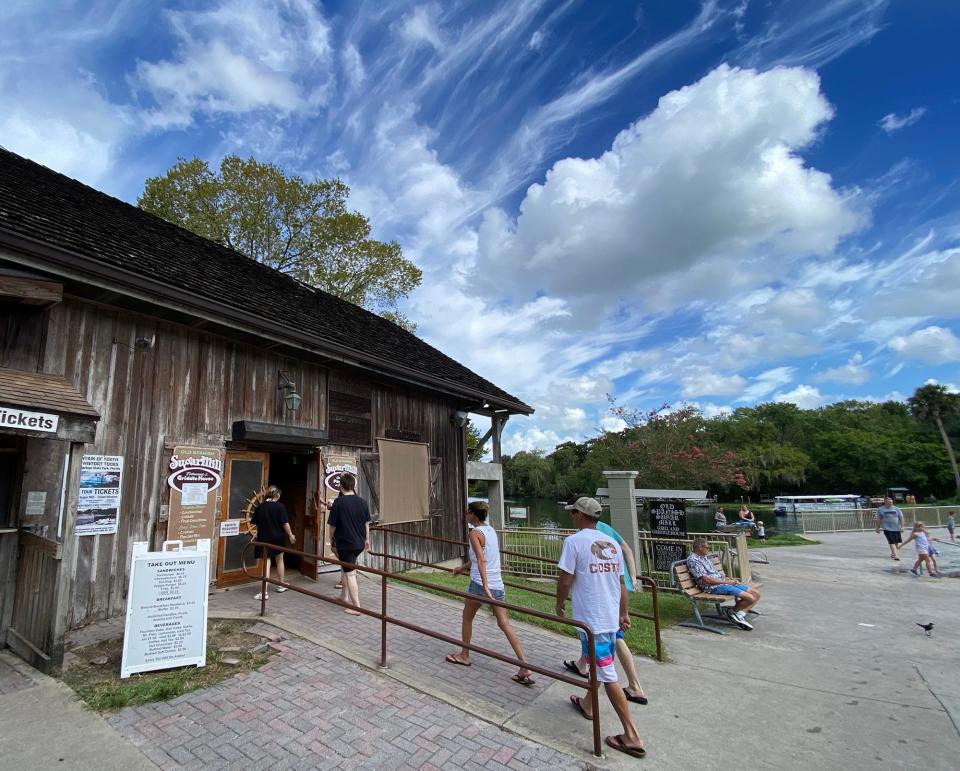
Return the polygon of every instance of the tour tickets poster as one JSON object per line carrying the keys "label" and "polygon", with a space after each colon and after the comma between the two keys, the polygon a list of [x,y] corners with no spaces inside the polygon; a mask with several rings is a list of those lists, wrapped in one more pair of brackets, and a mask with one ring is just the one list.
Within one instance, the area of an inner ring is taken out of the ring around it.
{"label": "tour tickets poster", "polygon": [[75,531],[77,536],[115,534],[118,528],[123,468],[123,456],[84,455],[81,462],[77,517]]}

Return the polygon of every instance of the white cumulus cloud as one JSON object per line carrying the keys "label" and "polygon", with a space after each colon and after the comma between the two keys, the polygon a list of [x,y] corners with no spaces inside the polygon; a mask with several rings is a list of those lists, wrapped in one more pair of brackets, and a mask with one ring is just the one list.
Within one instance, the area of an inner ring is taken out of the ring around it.
{"label": "white cumulus cloud", "polygon": [[715,396],[730,396],[740,394],[747,382],[741,375],[709,371],[694,371],[680,379],[683,387],[682,394],[684,398],[691,398],[708,395]]}
{"label": "white cumulus cloud", "polygon": [[888,347],[904,358],[917,360],[930,364],[942,364],[960,362],[960,340],[950,329],[938,326],[932,325],[905,335],[898,335],[889,340]]}
{"label": "white cumulus cloud", "polygon": [[787,366],[781,366],[762,372],[752,378],[752,382],[744,390],[742,395],[738,401],[749,403],[759,402],[777,389],[790,383],[793,378],[794,368]]}
{"label": "white cumulus cloud", "polygon": [[817,375],[815,379],[819,382],[825,382],[830,381],[853,385],[861,385],[871,378],[870,370],[863,364],[863,355],[857,351],[850,359],[847,364],[825,370]]}
{"label": "white cumulus cloud", "polygon": [[802,409],[812,409],[821,406],[825,403],[825,398],[816,387],[804,384],[800,384],[795,388],[787,392],[777,392],[774,397],[774,402],[791,403]]}
{"label": "white cumulus cloud", "polygon": [[[863,222],[851,199],[833,188],[829,175],[805,165],[798,152],[813,142],[821,125],[832,117],[833,109],[821,93],[818,75],[803,68],[779,68],[761,73],[722,65],[698,82],[663,96],[653,112],[618,134],[610,150],[597,158],[566,158],[555,163],[542,183],[529,186],[516,221],[501,213],[489,212],[480,233],[479,273],[500,281],[509,276],[511,285],[570,297],[624,296],[647,284],[643,302],[650,308],[688,303],[692,296],[769,281],[795,256],[830,253],[841,238],[857,229]],[[765,269],[761,276],[748,262],[762,253]]]}

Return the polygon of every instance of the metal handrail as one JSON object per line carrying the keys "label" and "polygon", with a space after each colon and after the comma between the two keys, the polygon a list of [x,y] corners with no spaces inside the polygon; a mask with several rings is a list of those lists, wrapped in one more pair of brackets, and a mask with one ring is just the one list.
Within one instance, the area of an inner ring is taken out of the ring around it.
{"label": "metal handrail", "polygon": [[[658,584],[651,577],[644,575],[636,576],[651,592],[653,613],[649,614],[628,609],[628,616],[654,621],[656,656],[658,661],[663,661],[663,652],[659,614]],[[469,548],[468,542],[408,532],[385,526],[375,526],[370,532],[376,531],[461,546]],[[410,558],[370,551],[371,556],[383,557],[385,567],[388,559],[398,560],[421,566],[447,571],[453,573],[452,569]],[[545,596],[555,597],[555,593],[548,592],[504,580],[504,585]],[[511,554],[527,558],[531,560],[555,565],[555,561],[545,558],[522,554],[504,549],[500,549],[501,554]]]}
{"label": "metal handrail", "polygon": [[[587,624],[573,619],[466,593],[364,565],[344,562],[328,556],[252,540],[246,544],[241,553],[241,563],[244,574],[261,582],[261,616],[265,615],[266,607],[267,584],[273,584],[381,620],[381,667],[387,668],[387,623],[392,624],[469,650],[574,686],[585,688],[590,698],[592,711],[594,755],[601,758],[600,721],[594,632]],[[423,588],[533,616],[546,620],[568,625],[584,631],[587,637],[589,666],[587,683],[499,653],[391,616],[387,615],[387,578],[401,581]],[[246,557],[247,551],[254,546],[340,566],[346,566],[381,577],[381,609],[379,613],[300,587],[267,576],[268,559],[264,559],[260,576],[254,575],[247,570]]]}

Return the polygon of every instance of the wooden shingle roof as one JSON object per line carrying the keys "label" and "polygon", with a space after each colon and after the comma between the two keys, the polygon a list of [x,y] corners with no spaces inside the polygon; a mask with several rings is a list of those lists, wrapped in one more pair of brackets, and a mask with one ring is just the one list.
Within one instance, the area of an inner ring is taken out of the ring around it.
{"label": "wooden shingle roof", "polygon": [[449,391],[527,415],[533,411],[529,406],[409,332],[375,314],[318,289],[304,285],[289,276],[22,157],[0,148],[0,243],[6,235],[87,259],[116,270],[118,275],[131,274],[174,288],[186,298],[202,298],[217,306],[241,312],[252,325],[282,323],[283,327],[308,337],[316,348],[355,355],[360,361],[407,379],[443,387]]}
{"label": "wooden shingle roof", "polygon": [[60,376],[0,368],[0,404],[13,406],[30,410],[91,417],[99,419],[99,414],[73,386]]}

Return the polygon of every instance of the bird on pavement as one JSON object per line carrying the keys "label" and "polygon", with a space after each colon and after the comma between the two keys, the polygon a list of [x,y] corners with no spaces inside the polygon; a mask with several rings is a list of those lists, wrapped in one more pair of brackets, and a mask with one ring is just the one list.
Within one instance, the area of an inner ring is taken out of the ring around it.
{"label": "bird on pavement", "polygon": [[921,627],[925,632],[926,636],[930,637],[934,626],[933,622],[925,624],[917,623],[917,626]]}

